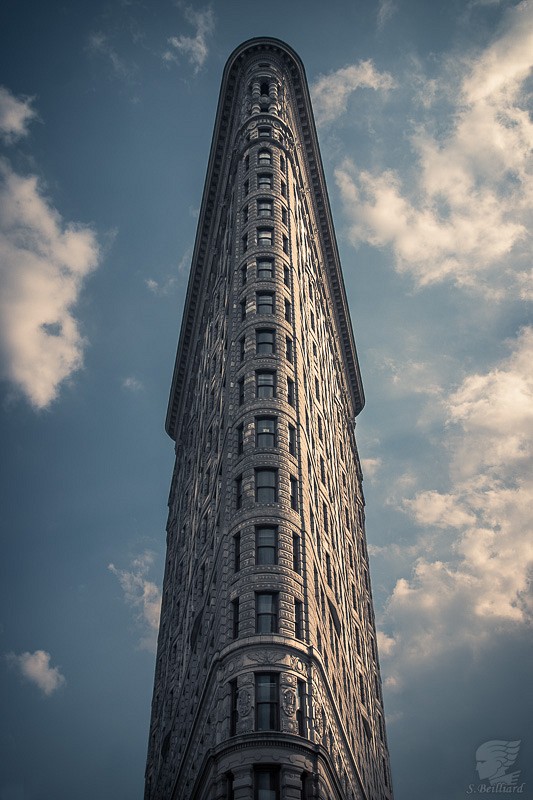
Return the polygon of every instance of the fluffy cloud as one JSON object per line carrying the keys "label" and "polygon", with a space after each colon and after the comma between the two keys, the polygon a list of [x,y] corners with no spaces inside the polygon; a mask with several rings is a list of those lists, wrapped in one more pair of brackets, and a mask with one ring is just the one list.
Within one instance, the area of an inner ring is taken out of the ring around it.
{"label": "fluffy cloud", "polygon": [[196,10],[189,5],[179,4],[187,21],[196,28],[195,36],[187,36],[183,35],[171,37],[168,41],[174,50],[166,51],[163,55],[164,60],[169,61],[176,60],[175,51],[187,57],[197,73],[206,61],[209,52],[207,41],[214,31],[215,19],[211,5],[202,10]]}
{"label": "fluffy cloud", "polygon": [[31,107],[32,98],[25,97],[20,99],[16,97],[6,88],[0,85],[0,136],[5,142],[9,144],[28,134],[28,125],[36,116],[36,111]]}
{"label": "fluffy cloud", "polygon": [[450,98],[455,93],[454,105],[445,111],[448,124],[420,123],[411,140],[417,163],[412,175],[401,177],[395,170],[357,172],[354,163],[346,159],[335,173],[350,225],[349,234],[354,246],[363,241],[380,247],[392,246],[397,269],[412,276],[418,286],[422,286],[448,279],[459,285],[480,288],[497,297],[508,291],[517,295],[527,290],[529,278],[523,267],[531,250],[531,224],[533,220],[533,172],[532,167],[533,125],[528,112],[527,80],[533,65],[533,4],[527,1],[508,11],[506,29],[478,57],[467,59],[457,86],[448,86]]}
{"label": "fluffy cloud", "polygon": [[370,88],[376,90],[388,90],[394,86],[394,81],[389,74],[378,72],[370,59],[353,65],[349,65],[331,73],[319,77],[311,86],[312,101],[317,124],[331,123],[341,116],[346,110],[349,97],[359,88]]}
{"label": "fluffy cloud", "polygon": [[[530,511],[533,501],[533,328],[525,328],[513,343],[511,356],[488,372],[469,375],[444,403],[450,451],[450,486],[448,491],[424,490],[403,503],[405,510],[422,529],[428,550],[416,560],[412,576],[398,580],[387,605],[386,616],[392,627],[394,644],[387,640],[385,656],[394,652],[396,685],[401,686],[401,670],[415,659],[434,659],[443,650],[463,646],[476,647],[489,641],[497,632],[530,623],[533,609],[529,592],[529,580],[533,563],[533,546],[530,529]],[[435,549],[446,539],[445,557],[433,555],[431,531],[441,531],[434,539]]]}
{"label": "fluffy cloud", "polygon": [[44,196],[36,176],[20,176],[5,162],[0,164],[0,352],[2,375],[19,388],[36,409],[45,408],[57,397],[61,383],[82,366],[84,341],[73,313],[87,275],[97,267],[100,255],[96,235],[90,227],[74,223],[65,223],[57,211]]}
{"label": "fluffy cloud", "polygon": [[155,651],[156,647],[161,605],[161,592],[155,583],[147,579],[147,575],[153,565],[154,555],[151,551],[146,551],[133,560],[129,570],[118,569],[113,564],[109,564],[108,568],[118,579],[123,590],[126,603],[136,612],[136,621],[142,631],[140,643],[140,648]]}
{"label": "fluffy cloud", "polygon": [[47,652],[42,650],[38,650],[32,653],[26,652],[19,655],[12,653],[7,655],[8,663],[16,667],[25,678],[36,685],[44,694],[48,696],[52,694],[67,682],[58,667],[51,667],[50,664],[51,655]]}

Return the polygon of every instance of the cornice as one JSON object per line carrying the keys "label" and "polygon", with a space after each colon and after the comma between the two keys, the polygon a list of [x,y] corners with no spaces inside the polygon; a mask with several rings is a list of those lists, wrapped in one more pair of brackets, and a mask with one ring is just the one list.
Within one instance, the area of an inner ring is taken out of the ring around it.
{"label": "cornice", "polygon": [[227,140],[238,75],[246,60],[262,53],[274,53],[283,60],[291,79],[296,103],[295,115],[300,128],[301,145],[305,152],[307,172],[311,190],[311,199],[318,223],[322,251],[326,259],[326,272],[334,304],[337,326],[340,336],[343,359],[347,374],[353,415],[357,415],[364,407],[364,394],[340,261],[305,71],[302,61],[292,48],[280,40],[266,36],[247,40],[234,50],[227,61],[223,75],[195,243],[171,388],[165,428],[171,438],[176,439],[178,422],[187,391],[187,375],[194,353],[193,348],[201,316],[201,301],[208,283],[214,219],[220,212],[219,190],[225,185],[221,175],[229,168]]}

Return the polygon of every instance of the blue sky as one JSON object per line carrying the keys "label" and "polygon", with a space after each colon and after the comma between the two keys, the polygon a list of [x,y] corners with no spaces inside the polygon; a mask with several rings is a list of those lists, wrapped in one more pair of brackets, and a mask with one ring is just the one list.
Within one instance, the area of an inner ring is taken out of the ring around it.
{"label": "blue sky", "polygon": [[396,800],[456,800],[477,784],[475,749],[489,740],[521,741],[516,767],[525,783],[523,797],[533,797],[531,721],[531,547],[533,382],[531,231],[533,196],[531,99],[533,54],[533,2],[382,0],[199,4],[95,0],[75,3],[4,2],[0,27],[0,270],[1,480],[3,556],[0,563],[0,800],[133,800],[141,798],[173,447],[162,430],[223,65],[234,46],[255,35],[279,36],[296,49],[307,69],[367,399],[356,429],[365,471],[367,526]]}

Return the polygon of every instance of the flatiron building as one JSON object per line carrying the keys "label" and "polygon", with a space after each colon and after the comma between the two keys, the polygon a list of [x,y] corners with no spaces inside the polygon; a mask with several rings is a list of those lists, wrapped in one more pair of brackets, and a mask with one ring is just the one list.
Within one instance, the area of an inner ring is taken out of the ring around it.
{"label": "flatiron building", "polygon": [[146,774],[145,800],[390,800],[392,794],[365,532],[361,469],[353,424],[365,401],[304,67],[295,52],[280,40],[258,37],[239,46],[228,59],[222,82],[168,408],[166,430],[175,443],[176,457],[169,498],[167,549]]}

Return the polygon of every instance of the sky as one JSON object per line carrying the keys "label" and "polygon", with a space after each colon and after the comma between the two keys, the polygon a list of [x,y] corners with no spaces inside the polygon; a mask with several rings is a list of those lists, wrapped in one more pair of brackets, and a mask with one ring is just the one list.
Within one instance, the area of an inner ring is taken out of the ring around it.
{"label": "sky", "polygon": [[249,37],[267,35],[286,40],[303,59],[309,81],[366,396],[356,431],[364,471],[368,538],[394,787],[397,800],[454,800],[481,793],[475,751],[488,741],[520,742],[513,767],[524,798],[533,798],[531,597],[533,477],[532,168],[533,0],[347,0],[244,3],[116,0],[66,3],[4,0],[0,20],[0,385],[2,544],[0,587],[0,800],[141,800],[165,544],[166,505],[173,461],[173,444],[164,432],[164,420],[222,72],[230,51]]}

